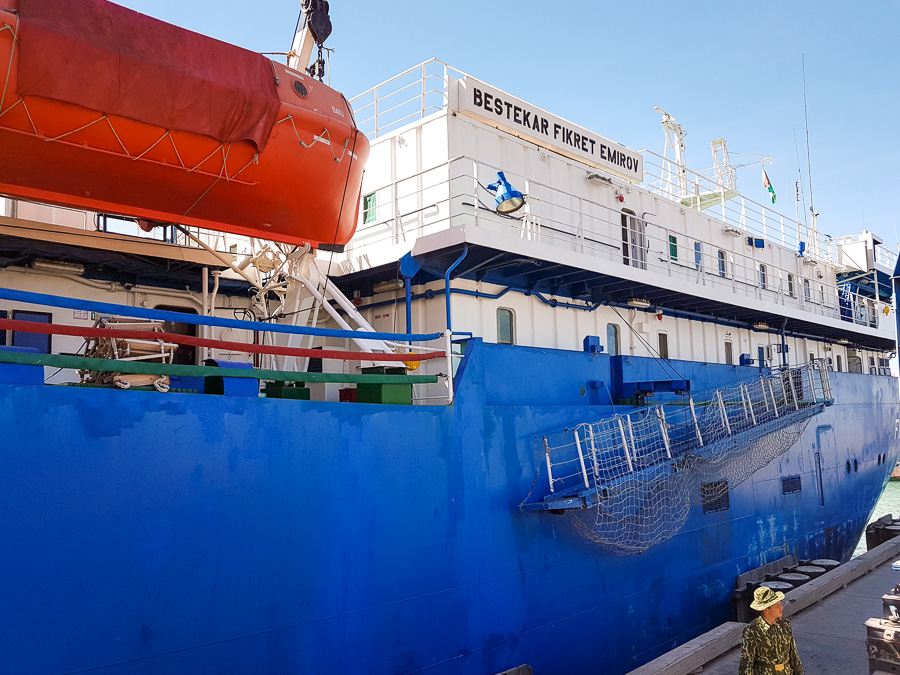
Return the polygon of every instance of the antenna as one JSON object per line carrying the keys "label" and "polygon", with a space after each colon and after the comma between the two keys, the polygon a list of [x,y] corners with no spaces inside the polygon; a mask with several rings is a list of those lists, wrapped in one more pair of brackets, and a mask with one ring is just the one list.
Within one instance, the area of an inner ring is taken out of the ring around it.
{"label": "antenna", "polygon": [[814,207],[813,192],[811,174],[810,148],[807,104],[805,70],[805,55],[801,53],[802,65],[803,97],[804,99],[804,114],[806,130],[807,157],[808,163],[808,173],[810,197],[810,212],[814,214]]}
{"label": "antenna", "polygon": [[[681,124],[677,124],[677,119],[657,106],[653,108],[662,115],[661,123],[665,131],[665,147],[663,155],[663,185],[666,194],[675,197],[680,198],[688,194],[687,175],[685,156],[685,145],[684,138],[686,134]],[[669,148],[673,150],[674,160],[669,159]],[[674,191],[677,185],[677,193]]]}
{"label": "antenna", "polygon": [[[808,224],[807,219],[805,200],[805,194],[802,188],[802,169],[800,161],[798,145],[796,135],[796,129],[793,130],[795,146],[795,153],[797,161],[799,181],[797,182],[798,188],[798,195],[797,200],[798,204],[802,199],[803,205],[804,224]],[[799,215],[795,218],[799,224]]]}

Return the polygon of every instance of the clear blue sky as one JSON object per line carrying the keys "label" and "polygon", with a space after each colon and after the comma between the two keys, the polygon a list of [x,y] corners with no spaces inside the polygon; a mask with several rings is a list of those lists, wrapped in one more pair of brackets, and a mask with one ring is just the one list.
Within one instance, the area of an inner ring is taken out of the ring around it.
{"label": "clear blue sky", "polygon": [[[611,3],[594,1],[489,3],[464,0],[441,2],[330,0],[334,32],[326,45],[336,50],[332,60],[331,84],[351,97],[417,63],[435,57],[511,93],[629,147],[662,152],[664,138],[655,104],[676,116],[687,132],[687,164],[695,170],[711,166],[710,139],[726,137],[730,151],[776,157],[766,170],[778,194],[777,211],[793,216],[793,185],[798,176],[794,131],[799,145],[807,205],[809,201],[801,65],[801,55],[805,55],[813,195],[821,231],[835,236],[870,229],[895,248],[893,205],[900,185],[898,117],[900,113],[900,1],[872,0],[865,2],[659,2]],[[256,51],[288,51],[300,7],[296,0],[119,0],[121,4],[153,16]],[[739,189],[759,202],[765,201],[758,164],[738,172]]]}

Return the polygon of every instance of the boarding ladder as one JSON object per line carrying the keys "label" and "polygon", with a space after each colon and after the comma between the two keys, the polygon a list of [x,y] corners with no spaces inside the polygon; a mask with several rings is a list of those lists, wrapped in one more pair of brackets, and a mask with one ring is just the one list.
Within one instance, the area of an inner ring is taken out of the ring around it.
{"label": "boarding ladder", "polygon": [[[660,474],[717,469],[722,473],[747,477],[793,445],[797,437],[780,438],[781,432],[793,431],[833,402],[827,367],[822,359],[797,367],[763,371],[759,378],[687,397],[682,400],[636,409],[539,437],[549,491],[541,501],[523,504],[523,509],[557,512],[568,509],[581,509],[599,504],[625,482],[640,474],[656,479]],[[740,464],[740,473],[733,468]]]}

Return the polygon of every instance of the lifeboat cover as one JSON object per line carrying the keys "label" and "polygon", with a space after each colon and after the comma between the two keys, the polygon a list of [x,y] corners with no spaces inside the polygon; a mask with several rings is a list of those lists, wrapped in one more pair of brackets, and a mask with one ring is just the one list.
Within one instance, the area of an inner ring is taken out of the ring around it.
{"label": "lifeboat cover", "polygon": [[18,76],[19,94],[38,96],[74,104],[174,130],[186,131],[210,136],[222,142],[251,141],[261,152],[269,138],[280,106],[271,62],[259,54],[174,26],[104,0],[82,0],[74,12],[70,0],[19,0],[21,50],[19,54]]}

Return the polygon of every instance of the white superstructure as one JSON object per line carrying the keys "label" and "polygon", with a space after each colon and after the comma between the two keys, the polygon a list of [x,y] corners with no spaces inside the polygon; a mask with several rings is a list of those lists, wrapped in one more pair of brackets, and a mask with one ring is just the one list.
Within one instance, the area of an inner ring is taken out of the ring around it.
{"label": "white superstructure", "polygon": [[[452,328],[499,342],[579,350],[585,335],[599,335],[607,351],[723,363],[758,362],[781,365],[784,341],[789,365],[825,357],[834,369],[884,373],[894,338],[892,307],[878,285],[893,270],[894,258],[871,233],[837,239],[819,235],[814,224],[801,223],[737,193],[733,178],[722,183],[723,167],[714,173],[694,172],[678,162],[685,150],[672,130],[675,119],[663,112],[675,159],[647,151],[637,153],[436,61],[426,62],[352,99],[357,121],[373,142],[365,177],[358,230],[341,263],[341,271],[353,278],[402,278],[395,263],[409,251],[438,277],[466,249],[466,257],[452,273]],[[376,330],[405,330],[404,295],[398,282],[396,289],[360,299],[361,308]],[[488,186],[500,172],[526,196],[527,205],[512,217],[496,214]],[[412,301],[413,330],[418,332],[445,328],[443,295]],[[427,289],[442,293],[443,278],[413,288],[414,299]],[[727,149],[713,144],[717,162],[727,161]],[[839,288],[838,274],[857,285]]]}

